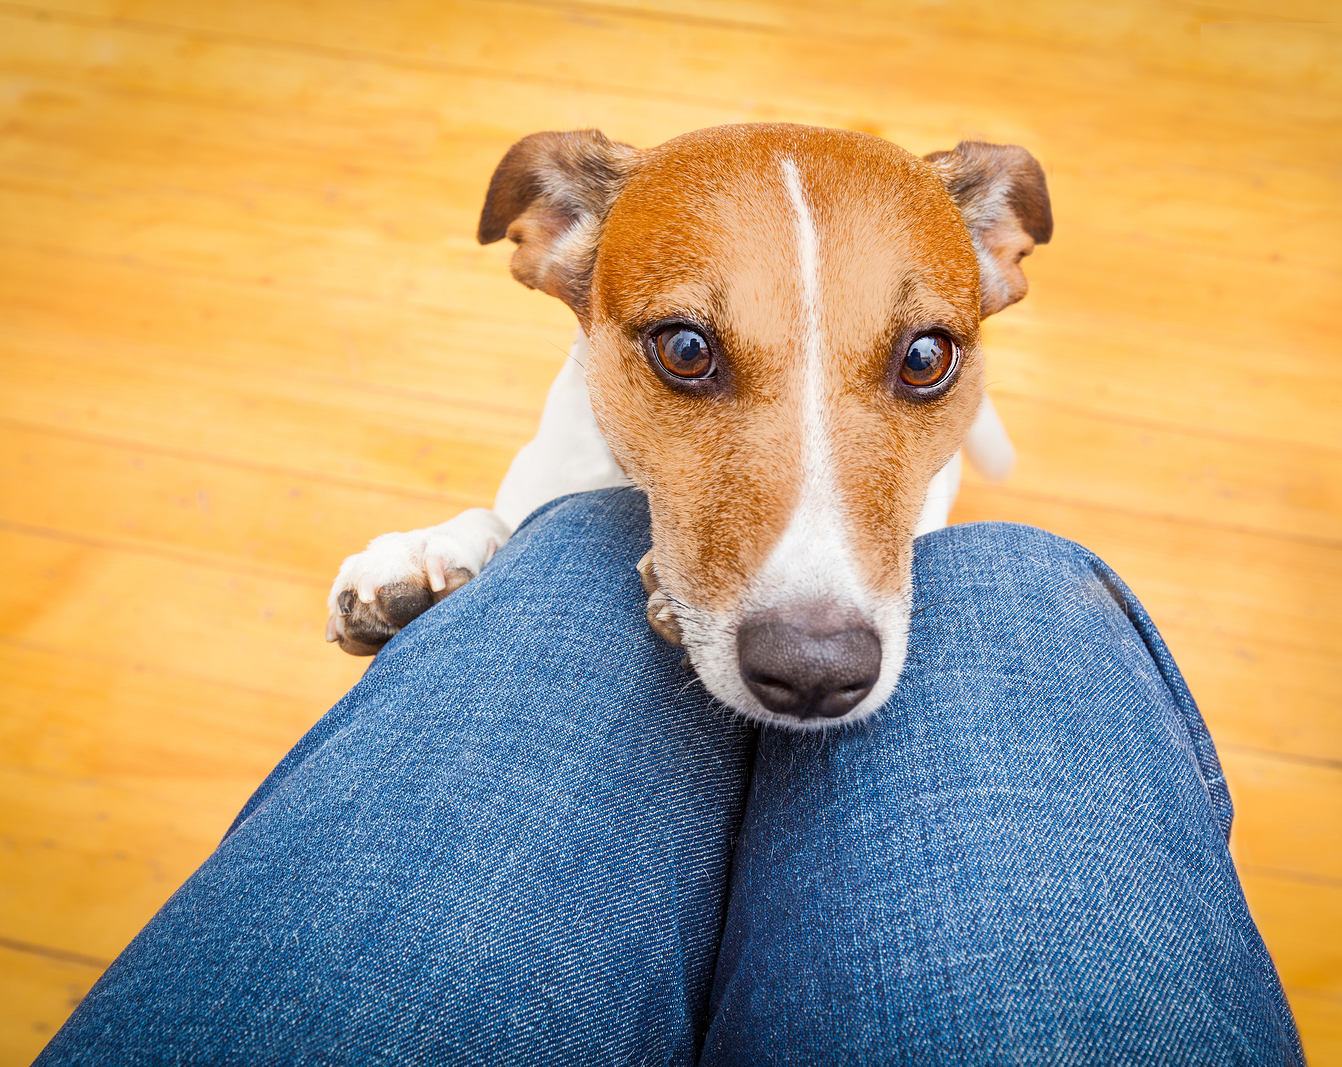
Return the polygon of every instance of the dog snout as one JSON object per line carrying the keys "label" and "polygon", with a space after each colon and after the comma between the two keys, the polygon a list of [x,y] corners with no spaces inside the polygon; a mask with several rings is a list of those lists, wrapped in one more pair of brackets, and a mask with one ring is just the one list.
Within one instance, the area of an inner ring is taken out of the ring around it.
{"label": "dog snout", "polygon": [[800,620],[767,619],[747,623],[738,630],[738,653],[741,675],[748,688],[770,712],[800,719],[837,718],[851,711],[869,694],[879,678],[882,659],[880,639],[870,627],[863,625],[833,630]]}

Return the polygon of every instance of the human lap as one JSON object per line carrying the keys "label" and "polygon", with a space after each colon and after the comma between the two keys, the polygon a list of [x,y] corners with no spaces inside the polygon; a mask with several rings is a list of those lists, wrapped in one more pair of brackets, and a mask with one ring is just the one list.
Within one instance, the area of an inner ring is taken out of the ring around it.
{"label": "human lap", "polygon": [[407,628],[259,790],[223,843],[122,955],[38,1061],[43,1064],[476,1062],[843,1063],[1300,1063],[1290,1012],[1246,910],[1225,846],[1230,810],[1209,737],[1150,622],[1104,566],[1076,546],[1026,528],[986,524],[947,530],[918,541],[910,663],[893,699],[868,724],[811,736],[749,728],[716,704],[647,628],[635,562],[647,548],[646,505],[634,491],[573,496],[532,519],[475,580]]}

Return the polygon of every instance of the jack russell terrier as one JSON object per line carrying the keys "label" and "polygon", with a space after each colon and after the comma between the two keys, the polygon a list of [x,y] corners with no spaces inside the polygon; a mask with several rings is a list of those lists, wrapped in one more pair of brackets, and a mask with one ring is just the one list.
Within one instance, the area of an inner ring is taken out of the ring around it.
{"label": "jack russell terrier", "polygon": [[708,690],[735,710],[756,721],[809,730],[856,721],[883,705],[894,689],[907,654],[913,537],[944,526],[959,483],[961,446],[985,477],[1003,478],[1015,460],[1011,444],[984,393],[979,320],[1021,299],[1028,289],[1020,260],[1052,235],[1051,209],[1042,168],[1024,148],[971,142],[918,159],[880,137],[778,123],[702,129],[643,152],[592,130],[529,135],[509,149],[491,179],[479,226],[479,242],[513,241],[512,276],[567,303],[581,324],[571,357],[551,387],[535,439],[521,449],[501,484],[493,510],[475,507],[431,529],[383,535],[343,563],[330,594],[327,637],[354,655],[373,654],[409,621],[472,578],[531,510],[566,493],[633,484],[647,493],[653,547],[640,564],[652,629],[684,650]]}

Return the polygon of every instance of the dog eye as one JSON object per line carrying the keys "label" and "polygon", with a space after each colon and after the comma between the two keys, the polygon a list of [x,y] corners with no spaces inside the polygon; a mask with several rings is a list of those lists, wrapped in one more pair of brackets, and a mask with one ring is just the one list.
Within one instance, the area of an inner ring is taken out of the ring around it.
{"label": "dog eye", "polygon": [[945,379],[955,365],[957,352],[954,342],[944,334],[935,332],[921,335],[910,344],[899,370],[899,378],[904,384],[920,389],[931,387]]}
{"label": "dog eye", "polygon": [[680,325],[671,325],[660,330],[652,337],[659,362],[668,372],[677,377],[691,379],[710,377],[716,369],[714,358],[706,338],[696,330]]}

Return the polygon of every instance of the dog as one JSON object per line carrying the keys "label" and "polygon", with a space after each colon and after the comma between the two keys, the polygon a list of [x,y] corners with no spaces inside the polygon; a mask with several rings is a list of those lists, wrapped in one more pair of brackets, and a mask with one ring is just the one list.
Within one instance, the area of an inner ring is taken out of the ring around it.
{"label": "dog", "polygon": [[508,150],[490,181],[479,225],[479,242],[513,241],[512,276],[565,302],[579,320],[572,354],[550,390],[535,439],[521,449],[500,486],[494,509],[473,508],[434,528],[381,536],[343,563],[330,594],[327,638],[352,654],[372,654],[414,617],[473,578],[531,510],[568,492],[633,485],[647,493],[653,547],[640,563],[651,628],[684,651],[710,693],[752,720],[795,729],[821,729],[860,720],[881,706],[894,690],[907,653],[913,538],[944,525],[959,484],[961,447],[986,477],[1001,478],[1013,464],[1012,446],[984,393],[980,322],[1026,295],[1022,259],[1052,236],[1052,213],[1043,169],[1023,147],[970,142],[920,158],[869,134],[782,124],[746,124],[699,130],[643,151],[591,131],[533,133]]}

